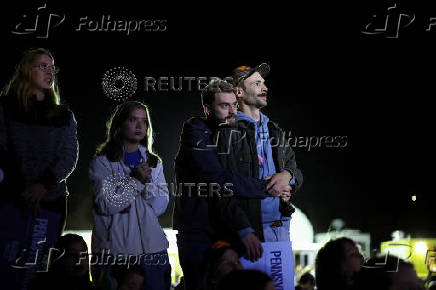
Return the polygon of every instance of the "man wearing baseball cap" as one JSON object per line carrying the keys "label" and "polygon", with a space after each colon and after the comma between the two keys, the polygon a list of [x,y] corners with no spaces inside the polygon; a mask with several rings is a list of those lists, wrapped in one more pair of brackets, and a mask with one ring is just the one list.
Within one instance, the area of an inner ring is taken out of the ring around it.
{"label": "man wearing baseball cap", "polygon": [[[244,224],[230,213],[239,208],[244,212],[246,220],[245,227],[237,230],[238,239],[244,240],[247,235],[254,235],[261,242],[283,242],[290,241],[290,234],[289,230],[291,215],[295,210],[290,203],[290,195],[298,190],[303,182],[303,177],[295,162],[295,154],[290,145],[285,142],[285,134],[279,127],[260,111],[268,102],[268,92],[264,78],[268,75],[270,68],[269,64],[264,63],[254,67],[242,66],[233,70],[231,78],[240,109],[237,113],[236,120],[236,127],[232,128],[221,127],[215,134],[219,136],[216,143],[218,152],[222,152],[226,154],[218,154],[218,158],[224,169],[234,173],[265,180],[269,182],[266,188],[280,193],[279,196],[268,196],[263,199],[256,200],[252,199],[248,200],[242,198],[230,199],[221,198],[214,201],[213,220],[220,222],[214,224],[217,232],[222,239],[235,237],[235,224]],[[259,259],[263,252],[262,245],[260,252],[256,252],[255,257],[251,256],[251,261]]]}
{"label": "man wearing baseball cap", "polygon": [[[248,140],[233,142],[228,155],[224,154],[220,157],[223,164],[232,164],[238,168],[225,168],[234,172],[251,172],[253,177],[269,180],[267,189],[272,189],[278,192],[286,192],[285,188],[291,186],[291,193],[295,193],[301,186],[303,182],[303,176],[296,163],[295,154],[290,145],[279,141],[284,139],[284,133],[279,127],[260,111],[268,102],[268,90],[265,84],[265,78],[270,71],[270,65],[263,63],[255,67],[241,66],[233,70],[231,78],[239,105],[239,109],[236,119],[240,136],[246,136]],[[289,227],[290,223],[290,216],[294,210],[290,203],[290,194],[285,193],[278,197],[270,196],[258,201],[260,205],[261,217],[261,226],[245,229],[239,232],[241,237],[247,233],[255,233],[261,241],[269,242],[284,241],[290,241]],[[247,171],[243,162],[231,162],[235,160],[241,160],[241,156],[247,156],[246,146],[251,147],[249,151],[253,156],[247,160],[255,160],[254,169]],[[240,145],[244,143],[250,145]]]}

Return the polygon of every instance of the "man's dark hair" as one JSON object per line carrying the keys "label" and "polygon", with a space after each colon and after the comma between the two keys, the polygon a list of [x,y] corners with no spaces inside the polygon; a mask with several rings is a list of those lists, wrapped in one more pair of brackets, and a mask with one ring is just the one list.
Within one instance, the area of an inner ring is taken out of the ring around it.
{"label": "man's dark hair", "polygon": [[234,88],[233,85],[224,80],[217,78],[213,78],[209,83],[202,91],[201,93],[202,105],[212,105],[215,99],[215,94],[223,92],[228,93],[234,92]]}
{"label": "man's dark hair", "polygon": [[311,285],[315,285],[315,279],[313,275],[308,272],[304,273],[300,278],[299,283],[303,284],[310,283]]}

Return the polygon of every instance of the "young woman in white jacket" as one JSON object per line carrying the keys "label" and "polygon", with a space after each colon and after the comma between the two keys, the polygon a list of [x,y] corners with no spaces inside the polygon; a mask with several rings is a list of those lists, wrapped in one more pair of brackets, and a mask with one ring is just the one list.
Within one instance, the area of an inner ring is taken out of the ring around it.
{"label": "young woman in white jacket", "polygon": [[94,221],[91,266],[94,281],[101,286],[107,287],[107,278],[112,264],[125,265],[139,264],[144,267],[146,273],[144,289],[169,289],[171,281],[171,268],[167,255],[168,241],[158,221],[158,216],[164,213],[167,207],[169,199],[168,189],[166,184],[161,159],[152,151],[153,133],[148,108],[143,103],[135,101],[129,101],[117,107],[107,123],[107,140],[97,148],[96,157],[91,161],[89,174],[94,194],[93,198],[94,204],[93,211]]}

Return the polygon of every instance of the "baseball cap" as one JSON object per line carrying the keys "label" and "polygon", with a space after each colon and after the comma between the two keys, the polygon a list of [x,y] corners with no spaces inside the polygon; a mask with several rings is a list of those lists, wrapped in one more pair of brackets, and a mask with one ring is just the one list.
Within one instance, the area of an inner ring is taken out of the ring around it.
{"label": "baseball cap", "polygon": [[248,66],[240,66],[233,70],[231,75],[232,83],[235,87],[239,85],[241,81],[245,80],[246,79],[252,75],[253,73],[257,72],[264,78],[268,75],[270,71],[270,65],[266,63],[262,63],[253,68]]}

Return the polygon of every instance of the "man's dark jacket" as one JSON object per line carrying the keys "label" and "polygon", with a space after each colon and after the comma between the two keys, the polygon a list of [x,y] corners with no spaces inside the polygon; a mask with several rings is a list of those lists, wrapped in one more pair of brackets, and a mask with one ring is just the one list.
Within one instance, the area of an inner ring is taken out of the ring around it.
{"label": "man's dark jacket", "polygon": [[[257,145],[255,139],[255,131],[254,124],[247,121],[242,120],[237,122],[237,127],[221,127],[215,134],[215,141],[217,145],[218,158],[223,168],[233,173],[255,178],[259,176],[259,164],[257,152]],[[242,196],[236,196],[234,197],[214,197],[213,201],[210,205],[211,219],[214,227],[220,239],[228,240],[232,241],[238,238],[236,235],[237,231],[251,226],[260,240],[264,241],[262,216],[261,211],[261,199],[249,199]],[[283,170],[289,170],[295,177],[295,185],[292,186],[292,193],[298,191],[303,182],[303,176],[296,163],[294,151],[286,141],[284,133],[275,122],[269,121],[268,126],[271,146],[276,172],[280,172]],[[289,217],[295,211],[290,202],[285,202],[281,200],[279,209],[283,216]]]}
{"label": "man's dark jacket", "polygon": [[[261,180],[250,175],[244,176],[240,174],[232,173],[223,169],[218,160],[216,146],[212,141],[215,124],[200,118],[192,118],[184,123],[182,133],[180,139],[180,147],[175,160],[175,169],[176,181],[178,188],[176,192],[174,213],[173,214],[173,229],[178,230],[181,238],[188,240],[214,240],[216,236],[215,232],[210,223],[209,216],[208,202],[209,196],[214,193],[205,190],[211,184],[218,184],[222,189],[226,183],[233,185],[228,187],[232,190],[234,195],[249,198],[261,199],[267,196],[265,189],[267,182]],[[201,184],[207,184],[206,186],[201,185],[202,191],[198,194],[197,186]],[[235,214],[234,218],[238,219],[243,218]]]}

